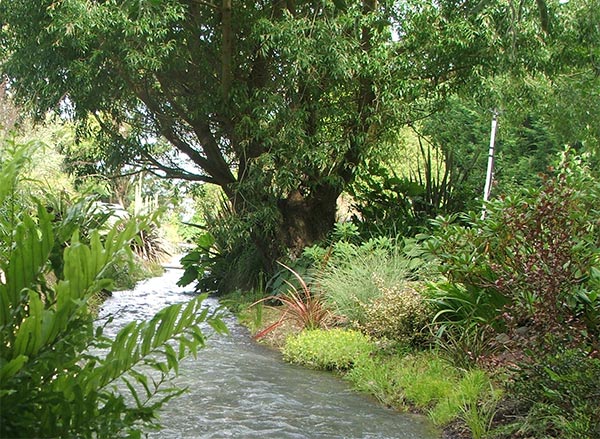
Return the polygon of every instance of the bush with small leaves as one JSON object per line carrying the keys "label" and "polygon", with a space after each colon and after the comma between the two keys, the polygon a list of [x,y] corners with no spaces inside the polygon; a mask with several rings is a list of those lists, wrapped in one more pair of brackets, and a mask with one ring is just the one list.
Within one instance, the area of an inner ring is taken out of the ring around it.
{"label": "bush with small leaves", "polygon": [[374,351],[374,346],[368,337],[358,331],[336,328],[329,330],[316,329],[312,330],[306,330],[296,335],[290,336],[286,341],[283,351],[284,359],[290,362],[304,365],[315,369],[334,370],[347,370],[362,359],[370,355]]}
{"label": "bush with small leaves", "polygon": [[432,309],[419,291],[420,284],[413,282],[406,282],[390,286],[386,286],[382,280],[375,277],[373,281],[381,292],[380,296],[370,302],[361,304],[365,314],[365,321],[358,327],[364,332],[374,337],[381,338],[413,344],[421,342],[425,339],[426,328],[433,318]]}

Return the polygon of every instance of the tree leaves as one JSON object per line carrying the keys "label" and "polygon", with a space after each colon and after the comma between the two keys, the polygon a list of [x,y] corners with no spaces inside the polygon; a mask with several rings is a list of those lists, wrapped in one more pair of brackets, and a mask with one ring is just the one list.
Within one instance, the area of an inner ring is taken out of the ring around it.
{"label": "tree leaves", "polygon": [[[61,253],[63,269],[55,283],[48,282],[46,277],[52,270],[48,259],[55,246],[55,238],[65,232],[60,227],[70,227],[69,222],[53,222],[50,214],[39,204],[35,217],[24,211],[14,216],[15,223],[7,223],[0,215],[1,226],[15,229],[7,237],[6,245],[0,245],[0,260],[7,260],[1,267],[6,272],[6,282],[0,283],[0,437],[140,437],[142,425],[156,425],[156,411],[167,401],[181,394],[184,389],[167,385],[173,374],[178,372],[179,363],[186,355],[195,354],[207,341],[201,326],[207,322],[218,334],[226,331],[218,310],[210,310],[204,304],[205,295],[192,299],[188,304],[176,304],[161,310],[148,322],[133,322],[121,329],[114,340],[104,337],[101,327],[94,331],[93,318],[87,307],[88,299],[111,281],[104,278],[104,272],[122,252],[126,252],[131,241],[145,223],[135,221],[113,227],[106,235],[91,229],[88,243],[83,242],[78,231],[74,232]],[[0,179],[12,177],[2,171]],[[108,350],[105,355],[100,351],[102,347]]]}

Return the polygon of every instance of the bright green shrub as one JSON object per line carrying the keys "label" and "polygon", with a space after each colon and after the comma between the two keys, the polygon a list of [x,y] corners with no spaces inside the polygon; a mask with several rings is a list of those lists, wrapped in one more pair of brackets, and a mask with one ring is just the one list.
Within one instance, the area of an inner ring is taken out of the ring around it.
{"label": "bright green shrub", "polygon": [[389,287],[385,286],[381,280],[373,279],[382,294],[370,302],[362,305],[365,313],[365,322],[359,326],[362,331],[374,337],[390,339],[410,343],[417,343],[425,338],[425,327],[430,323],[433,316],[430,306],[416,288],[419,284],[406,282]]}
{"label": "bright green shrub", "polygon": [[296,335],[290,336],[286,341],[283,351],[284,359],[290,362],[304,365],[315,369],[336,370],[345,370],[350,368],[373,351],[373,346],[368,337],[357,331],[336,328],[329,330],[323,330],[319,329],[303,331]]}

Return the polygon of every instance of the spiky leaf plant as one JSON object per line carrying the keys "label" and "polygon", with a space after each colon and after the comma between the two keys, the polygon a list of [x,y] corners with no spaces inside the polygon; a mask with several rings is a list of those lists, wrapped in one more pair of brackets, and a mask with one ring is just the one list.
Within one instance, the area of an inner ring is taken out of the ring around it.
{"label": "spiky leaf plant", "polygon": [[283,309],[281,316],[277,321],[255,334],[255,338],[260,339],[280,326],[286,321],[292,321],[302,329],[314,329],[326,327],[330,323],[333,318],[320,296],[313,294],[304,280],[297,272],[283,263],[279,263],[293,275],[302,287],[300,292],[294,285],[287,281],[288,289],[285,293],[264,298],[254,303],[254,305],[268,301],[276,301],[280,303]]}

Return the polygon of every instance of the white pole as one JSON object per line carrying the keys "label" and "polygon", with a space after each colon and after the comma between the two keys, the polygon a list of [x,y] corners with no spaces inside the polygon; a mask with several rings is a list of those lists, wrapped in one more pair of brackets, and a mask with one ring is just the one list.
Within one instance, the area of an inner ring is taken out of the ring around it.
{"label": "white pole", "polygon": [[495,147],[495,138],[497,126],[498,115],[498,111],[494,108],[493,115],[491,125],[491,131],[489,147],[487,170],[486,176],[486,180],[484,189],[483,202],[483,209],[481,219],[485,219],[486,213],[486,204],[489,199],[493,178],[494,163]]}

